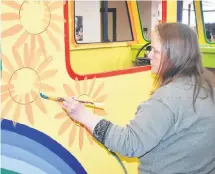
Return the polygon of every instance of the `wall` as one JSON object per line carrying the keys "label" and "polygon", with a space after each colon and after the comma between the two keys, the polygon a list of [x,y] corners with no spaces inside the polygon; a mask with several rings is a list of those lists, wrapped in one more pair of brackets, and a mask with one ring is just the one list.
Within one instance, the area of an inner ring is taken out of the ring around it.
{"label": "wall", "polygon": [[151,6],[152,2],[150,1],[138,1],[140,15],[142,24],[142,28],[147,28],[148,30],[146,37],[146,38],[150,38],[151,32]]}
{"label": "wall", "polygon": [[[117,41],[133,40],[132,39],[132,37],[131,33],[130,24],[128,18],[128,11],[126,7],[126,5],[124,1],[109,1],[108,4],[108,8],[116,8],[117,18]],[[111,22],[111,21],[112,20],[108,21]]]}
{"label": "wall", "polygon": [[101,35],[100,16],[100,1],[75,1],[75,16],[83,16],[83,41],[79,41],[80,43],[99,42],[101,41]]}

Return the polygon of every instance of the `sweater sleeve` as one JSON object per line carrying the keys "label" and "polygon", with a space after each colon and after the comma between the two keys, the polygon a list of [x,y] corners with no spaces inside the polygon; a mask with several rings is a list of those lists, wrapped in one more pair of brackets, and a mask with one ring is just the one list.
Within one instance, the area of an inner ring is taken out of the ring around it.
{"label": "sweater sleeve", "polygon": [[147,152],[154,148],[162,139],[169,129],[170,129],[174,122],[173,116],[173,112],[169,109],[167,105],[158,100],[154,99],[151,99],[139,105],[136,115],[134,119],[130,121],[130,123],[124,127],[122,127],[112,124],[108,124],[108,127],[105,132],[104,144],[110,151],[116,152],[123,156],[134,157],[139,157],[143,155]]}

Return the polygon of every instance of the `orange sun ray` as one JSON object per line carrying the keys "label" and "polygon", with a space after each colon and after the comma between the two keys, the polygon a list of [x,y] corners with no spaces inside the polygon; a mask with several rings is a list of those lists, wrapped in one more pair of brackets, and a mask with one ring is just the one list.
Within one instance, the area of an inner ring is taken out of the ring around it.
{"label": "orange sun ray", "polygon": [[[46,114],[47,113],[45,106],[43,103],[41,99],[39,96],[37,96],[37,93],[34,91],[32,89],[30,93],[32,97],[32,98],[36,98],[35,103],[37,106],[42,112]],[[36,98],[36,96],[38,97]]]}
{"label": "orange sun ray", "polygon": [[105,116],[107,115],[107,112],[104,110],[99,109],[95,109],[94,112],[96,115]]}
{"label": "orange sun ray", "polygon": [[5,68],[6,66],[8,70],[12,75],[15,71],[15,70],[11,63],[10,64],[11,60],[10,62],[9,60],[3,53],[2,55],[2,59],[3,63],[5,66]]}
{"label": "orange sun ray", "polygon": [[31,101],[30,100],[29,94],[26,94],[25,97],[25,103],[27,103],[29,104],[25,105],[25,111],[29,121],[32,125],[34,124],[33,113],[31,104],[27,102]]}
{"label": "orange sun ray", "polygon": [[29,54],[28,46],[25,42],[24,47],[24,63],[26,67],[29,67],[30,63],[30,59]]}
{"label": "orange sun ray", "polygon": [[25,31],[17,40],[15,44],[14,43],[14,47],[17,49],[21,47],[20,46],[24,44],[24,43],[27,39],[30,34],[29,33]]}
{"label": "orange sun ray", "polygon": [[45,45],[43,40],[41,36],[39,34],[37,37],[40,48],[40,49],[45,57],[47,57],[47,54],[45,49]]}
{"label": "orange sun ray", "polygon": [[105,95],[102,95],[96,98],[94,101],[99,103],[100,102],[101,103],[105,101],[107,99],[108,95],[107,94],[103,94]]}
{"label": "orange sun ray", "polygon": [[73,126],[69,135],[70,135],[69,138],[68,144],[70,148],[73,143],[74,143],[75,137],[77,131],[77,127],[73,122]]}
{"label": "orange sun ray", "polygon": [[83,94],[87,94],[87,90],[88,86],[87,77],[85,76],[83,84]]}
{"label": "orange sun ray", "polygon": [[75,88],[77,92],[78,97],[81,93],[80,86],[77,76],[75,79]]}
{"label": "orange sun ray", "polygon": [[50,57],[46,59],[39,65],[40,66],[36,68],[37,73],[40,74],[40,72],[44,70],[49,64],[52,60],[52,58]]}
{"label": "orange sun ray", "polygon": [[89,90],[88,95],[90,96],[94,87],[96,79],[96,77],[94,77],[90,87]]}
{"label": "orange sun ray", "polygon": [[43,93],[43,91],[46,92],[54,92],[55,90],[55,88],[47,84],[39,83],[34,84],[36,85],[36,87],[40,88]]}
{"label": "orange sun ray", "polygon": [[4,4],[8,6],[17,10],[21,9],[20,8],[20,4],[19,4],[14,1],[3,0],[2,3],[3,4]]}
{"label": "orange sun ray", "polygon": [[1,14],[1,19],[2,21],[15,20],[19,20],[19,15],[15,13],[4,13],[6,14]]}
{"label": "orange sun ray", "polygon": [[51,31],[47,30],[46,31],[46,32],[49,38],[54,45],[55,45],[56,49],[56,50],[60,50],[60,45],[58,41],[53,35]]}
{"label": "orange sun ray", "polygon": [[10,28],[4,31],[3,31],[1,36],[3,37],[1,38],[4,38],[8,36],[11,36],[17,33],[23,29],[22,25],[20,24],[16,24],[18,25],[13,26]]}
{"label": "orange sun ray", "polygon": [[[20,117],[21,107],[21,106],[17,104],[15,111],[13,115],[13,124],[15,125]],[[22,102],[22,98],[20,96],[19,102],[21,103]]]}
{"label": "orange sun ray", "polygon": [[79,132],[79,145],[80,149],[82,149],[84,141],[84,128],[82,127],[80,127]]}
{"label": "orange sun ray", "polygon": [[21,57],[18,52],[16,48],[14,47],[13,46],[12,50],[14,57],[15,60],[19,68],[20,66],[20,68],[23,67],[23,63]]}
{"label": "orange sun ray", "polygon": [[63,7],[65,3],[64,1],[55,1],[57,2],[53,2],[53,3],[49,5],[50,11],[52,11],[52,12]]}
{"label": "orange sun ray", "polygon": [[[1,117],[1,118],[5,118],[8,113],[9,112],[13,102],[15,102],[10,98],[8,102],[7,100],[7,102],[3,108],[2,110]],[[17,97],[16,95],[15,97]]]}
{"label": "orange sun ray", "polygon": [[11,92],[11,95],[15,93],[14,92],[16,91],[12,90],[11,91],[9,94],[9,92],[2,93],[1,95],[1,99],[2,103],[8,98],[10,97],[10,94]]}
{"label": "orange sun ray", "polygon": [[55,23],[51,22],[53,23],[50,23],[49,27],[53,29],[55,31],[61,34],[63,34],[63,31],[59,28],[60,27],[55,24]]}
{"label": "orange sun ray", "polygon": [[57,119],[65,118],[66,116],[65,112],[61,112],[59,113],[54,117]]}
{"label": "orange sun ray", "polygon": [[38,49],[35,54],[32,61],[30,63],[30,67],[33,69],[35,69],[39,62],[41,54],[41,50],[39,49]]}
{"label": "orange sun ray", "polygon": [[100,84],[99,86],[94,93],[92,97],[94,100],[96,98],[103,88],[104,87],[104,83]]}
{"label": "orange sun ray", "polygon": [[35,35],[31,35],[31,44],[30,55],[31,59],[33,59],[35,55],[33,54],[35,54],[36,40],[36,36]]}
{"label": "orange sun ray", "polygon": [[1,88],[1,93],[3,93],[9,90],[10,89],[14,88],[15,87],[11,84],[6,84],[8,85],[2,85]]}
{"label": "orange sun ray", "polygon": [[91,134],[86,130],[85,129],[86,135],[91,145],[92,143],[93,145],[93,138]]}
{"label": "orange sun ray", "polygon": [[75,94],[70,87],[66,84],[63,85],[65,91],[67,95],[67,96],[72,97],[70,96],[75,96]]}
{"label": "orange sun ray", "polygon": [[71,126],[71,122],[72,123],[70,118],[67,118],[61,126],[58,132],[58,135],[61,135]]}
{"label": "orange sun ray", "polygon": [[57,70],[50,70],[46,71],[44,73],[40,74],[40,79],[41,81],[49,78],[54,76],[57,72]]}
{"label": "orange sun ray", "polygon": [[10,78],[11,75],[7,72],[3,70],[2,71],[2,80],[6,82],[9,82]]}
{"label": "orange sun ray", "polygon": [[61,16],[53,14],[51,18],[53,20],[60,22],[64,21],[65,23],[66,21],[63,16]]}

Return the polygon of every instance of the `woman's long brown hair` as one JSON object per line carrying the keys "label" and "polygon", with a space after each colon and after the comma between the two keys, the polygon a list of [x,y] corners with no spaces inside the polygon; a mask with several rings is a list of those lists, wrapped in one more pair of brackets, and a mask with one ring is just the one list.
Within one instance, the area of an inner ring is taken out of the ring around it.
{"label": "woman's long brown hair", "polygon": [[214,80],[215,78],[212,73],[203,67],[202,63],[202,59],[201,55],[197,36],[194,30],[186,25],[177,23],[166,23],[157,25],[155,30],[159,37],[162,45],[161,54],[162,52],[161,65],[158,74],[156,77],[154,84],[157,88],[165,85],[175,80],[180,77],[194,77],[195,80],[193,98],[193,105],[195,110],[194,104],[199,94],[201,88],[203,88],[206,94],[214,101],[213,85],[215,86]]}

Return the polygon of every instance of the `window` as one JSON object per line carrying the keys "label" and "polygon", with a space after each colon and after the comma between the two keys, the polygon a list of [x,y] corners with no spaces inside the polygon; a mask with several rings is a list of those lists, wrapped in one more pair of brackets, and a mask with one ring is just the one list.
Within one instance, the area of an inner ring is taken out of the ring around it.
{"label": "window", "polygon": [[195,13],[193,0],[184,0],[183,3],[183,8],[182,19],[182,23],[186,24],[196,31],[196,18]]}
{"label": "window", "polygon": [[125,1],[80,1],[76,0],[75,3],[75,39],[77,43],[88,43],[111,42],[118,42],[129,41],[133,40],[132,32],[130,23],[130,19],[128,11],[127,4]]}
{"label": "window", "polygon": [[142,27],[142,31],[143,33],[144,39],[149,40],[150,40],[151,36],[151,30],[158,24],[162,17],[162,6],[161,1],[148,1],[138,0],[139,15],[140,15]]}
{"label": "window", "polygon": [[211,42],[215,42],[215,1],[213,0],[209,0],[205,1],[202,1],[203,20],[205,29],[205,34],[207,41]]}

